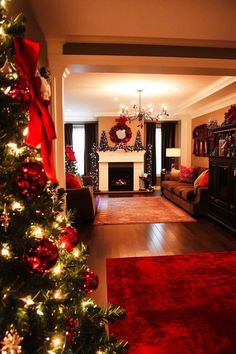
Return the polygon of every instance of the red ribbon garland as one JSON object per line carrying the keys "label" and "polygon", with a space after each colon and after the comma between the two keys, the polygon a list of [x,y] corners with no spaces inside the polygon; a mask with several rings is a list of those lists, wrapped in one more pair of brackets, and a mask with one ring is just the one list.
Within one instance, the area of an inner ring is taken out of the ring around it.
{"label": "red ribbon garland", "polygon": [[26,143],[34,148],[41,143],[41,152],[44,169],[48,179],[54,182],[58,183],[56,176],[54,164],[52,140],[56,138],[55,128],[54,123],[42,98],[40,93],[41,83],[41,78],[35,76],[40,49],[40,45],[38,42],[34,42],[30,40],[17,37],[14,37],[15,59],[21,77],[20,79],[22,84],[30,87],[31,99],[29,109],[30,120],[28,127],[29,131],[26,139]]}

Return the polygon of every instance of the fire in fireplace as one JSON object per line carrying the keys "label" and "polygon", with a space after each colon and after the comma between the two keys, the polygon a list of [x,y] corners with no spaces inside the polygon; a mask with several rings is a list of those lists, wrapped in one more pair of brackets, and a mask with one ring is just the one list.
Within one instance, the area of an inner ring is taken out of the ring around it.
{"label": "fire in fireplace", "polygon": [[121,162],[117,163],[110,163],[108,164],[109,174],[109,191],[132,191],[133,189],[133,164],[132,162],[128,163],[130,162],[124,163]]}

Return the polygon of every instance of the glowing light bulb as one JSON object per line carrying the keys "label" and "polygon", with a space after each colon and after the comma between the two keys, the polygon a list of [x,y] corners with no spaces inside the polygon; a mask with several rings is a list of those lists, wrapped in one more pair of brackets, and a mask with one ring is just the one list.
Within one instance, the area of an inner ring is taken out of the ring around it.
{"label": "glowing light bulb", "polygon": [[15,143],[9,143],[7,144],[10,149],[16,149],[17,148],[17,144]]}
{"label": "glowing light bulb", "polygon": [[62,295],[62,294],[60,290],[56,290],[58,291],[55,291],[53,295],[54,299],[60,299]]}
{"label": "glowing light bulb", "polygon": [[44,314],[41,309],[42,308],[38,307],[36,312],[39,316],[43,316]]}
{"label": "glowing light bulb", "polygon": [[27,126],[23,131],[23,136],[25,136],[25,138],[28,134],[28,132],[29,130]]}
{"label": "glowing light bulb", "polygon": [[3,244],[3,247],[1,251],[1,255],[6,258],[10,258],[11,254],[10,253],[9,246],[7,244]]}
{"label": "glowing light bulb", "polygon": [[73,253],[74,257],[78,258],[80,255],[80,253],[78,249],[74,250]]}
{"label": "glowing light bulb", "polygon": [[20,202],[16,202],[16,201],[12,203],[12,210],[22,211],[24,208],[24,207]]}
{"label": "glowing light bulb", "polygon": [[17,144],[13,143],[8,143],[7,145],[10,151],[9,151],[12,155],[17,156],[22,153],[23,149],[24,148],[19,148],[18,149]]}
{"label": "glowing light bulb", "polygon": [[66,245],[66,243],[64,242],[61,243],[61,248],[64,249]]}
{"label": "glowing light bulb", "polygon": [[5,0],[1,0],[1,6],[4,7],[6,6],[6,1]]}
{"label": "glowing light bulb", "polygon": [[42,238],[43,235],[43,231],[41,227],[36,227],[33,231],[33,235],[37,238]]}
{"label": "glowing light bulb", "polygon": [[63,221],[63,216],[61,215],[59,215],[56,217],[56,221],[60,223],[61,222]]}
{"label": "glowing light bulb", "polygon": [[56,275],[60,274],[61,272],[61,266],[59,264],[55,267],[54,267],[52,272]]}
{"label": "glowing light bulb", "polygon": [[63,342],[63,341],[59,335],[57,335],[53,337],[51,344],[53,348],[57,348],[62,346]]}
{"label": "glowing light bulb", "polygon": [[[11,87],[9,86],[4,90],[4,94],[6,94],[7,95],[11,89]],[[1,34],[1,26],[0,28],[0,36]]]}
{"label": "glowing light bulb", "polygon": [[34,302],[31,296],[30,295],[24,298],[22,298],[22,301],[26,302],[25,303],[25,307],[31,306],[34,305]]}

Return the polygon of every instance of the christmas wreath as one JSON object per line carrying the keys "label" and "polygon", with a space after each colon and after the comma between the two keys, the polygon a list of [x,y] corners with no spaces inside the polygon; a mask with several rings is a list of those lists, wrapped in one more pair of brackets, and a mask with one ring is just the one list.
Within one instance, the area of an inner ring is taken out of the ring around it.
{"label": "christmas wreath", "polygon": [[117,123],[116,125],[112,127],[109,133],[111,141],[117,144],[121,143],[126,143],[130,140],[132,136],[132,132],[130,128],[126,125],[127,119],[126,117],[121,117],[117,119],[116,118]]}

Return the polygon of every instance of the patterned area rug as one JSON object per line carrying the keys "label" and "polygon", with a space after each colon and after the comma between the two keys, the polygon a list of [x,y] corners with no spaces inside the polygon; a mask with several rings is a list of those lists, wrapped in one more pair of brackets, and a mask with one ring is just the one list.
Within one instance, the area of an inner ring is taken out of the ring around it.
{"label": "patterned area rug", "polygon": [[195,220],[190,215],[174,204],[163,197],[158,196],[154,197],[147,197],[126,197],[122,198],[120,197],[114,198],[104,197],[99,199],[97,215],[94,220],[94,225],[117,224],[155,223],[176,222],[194,222]]}

